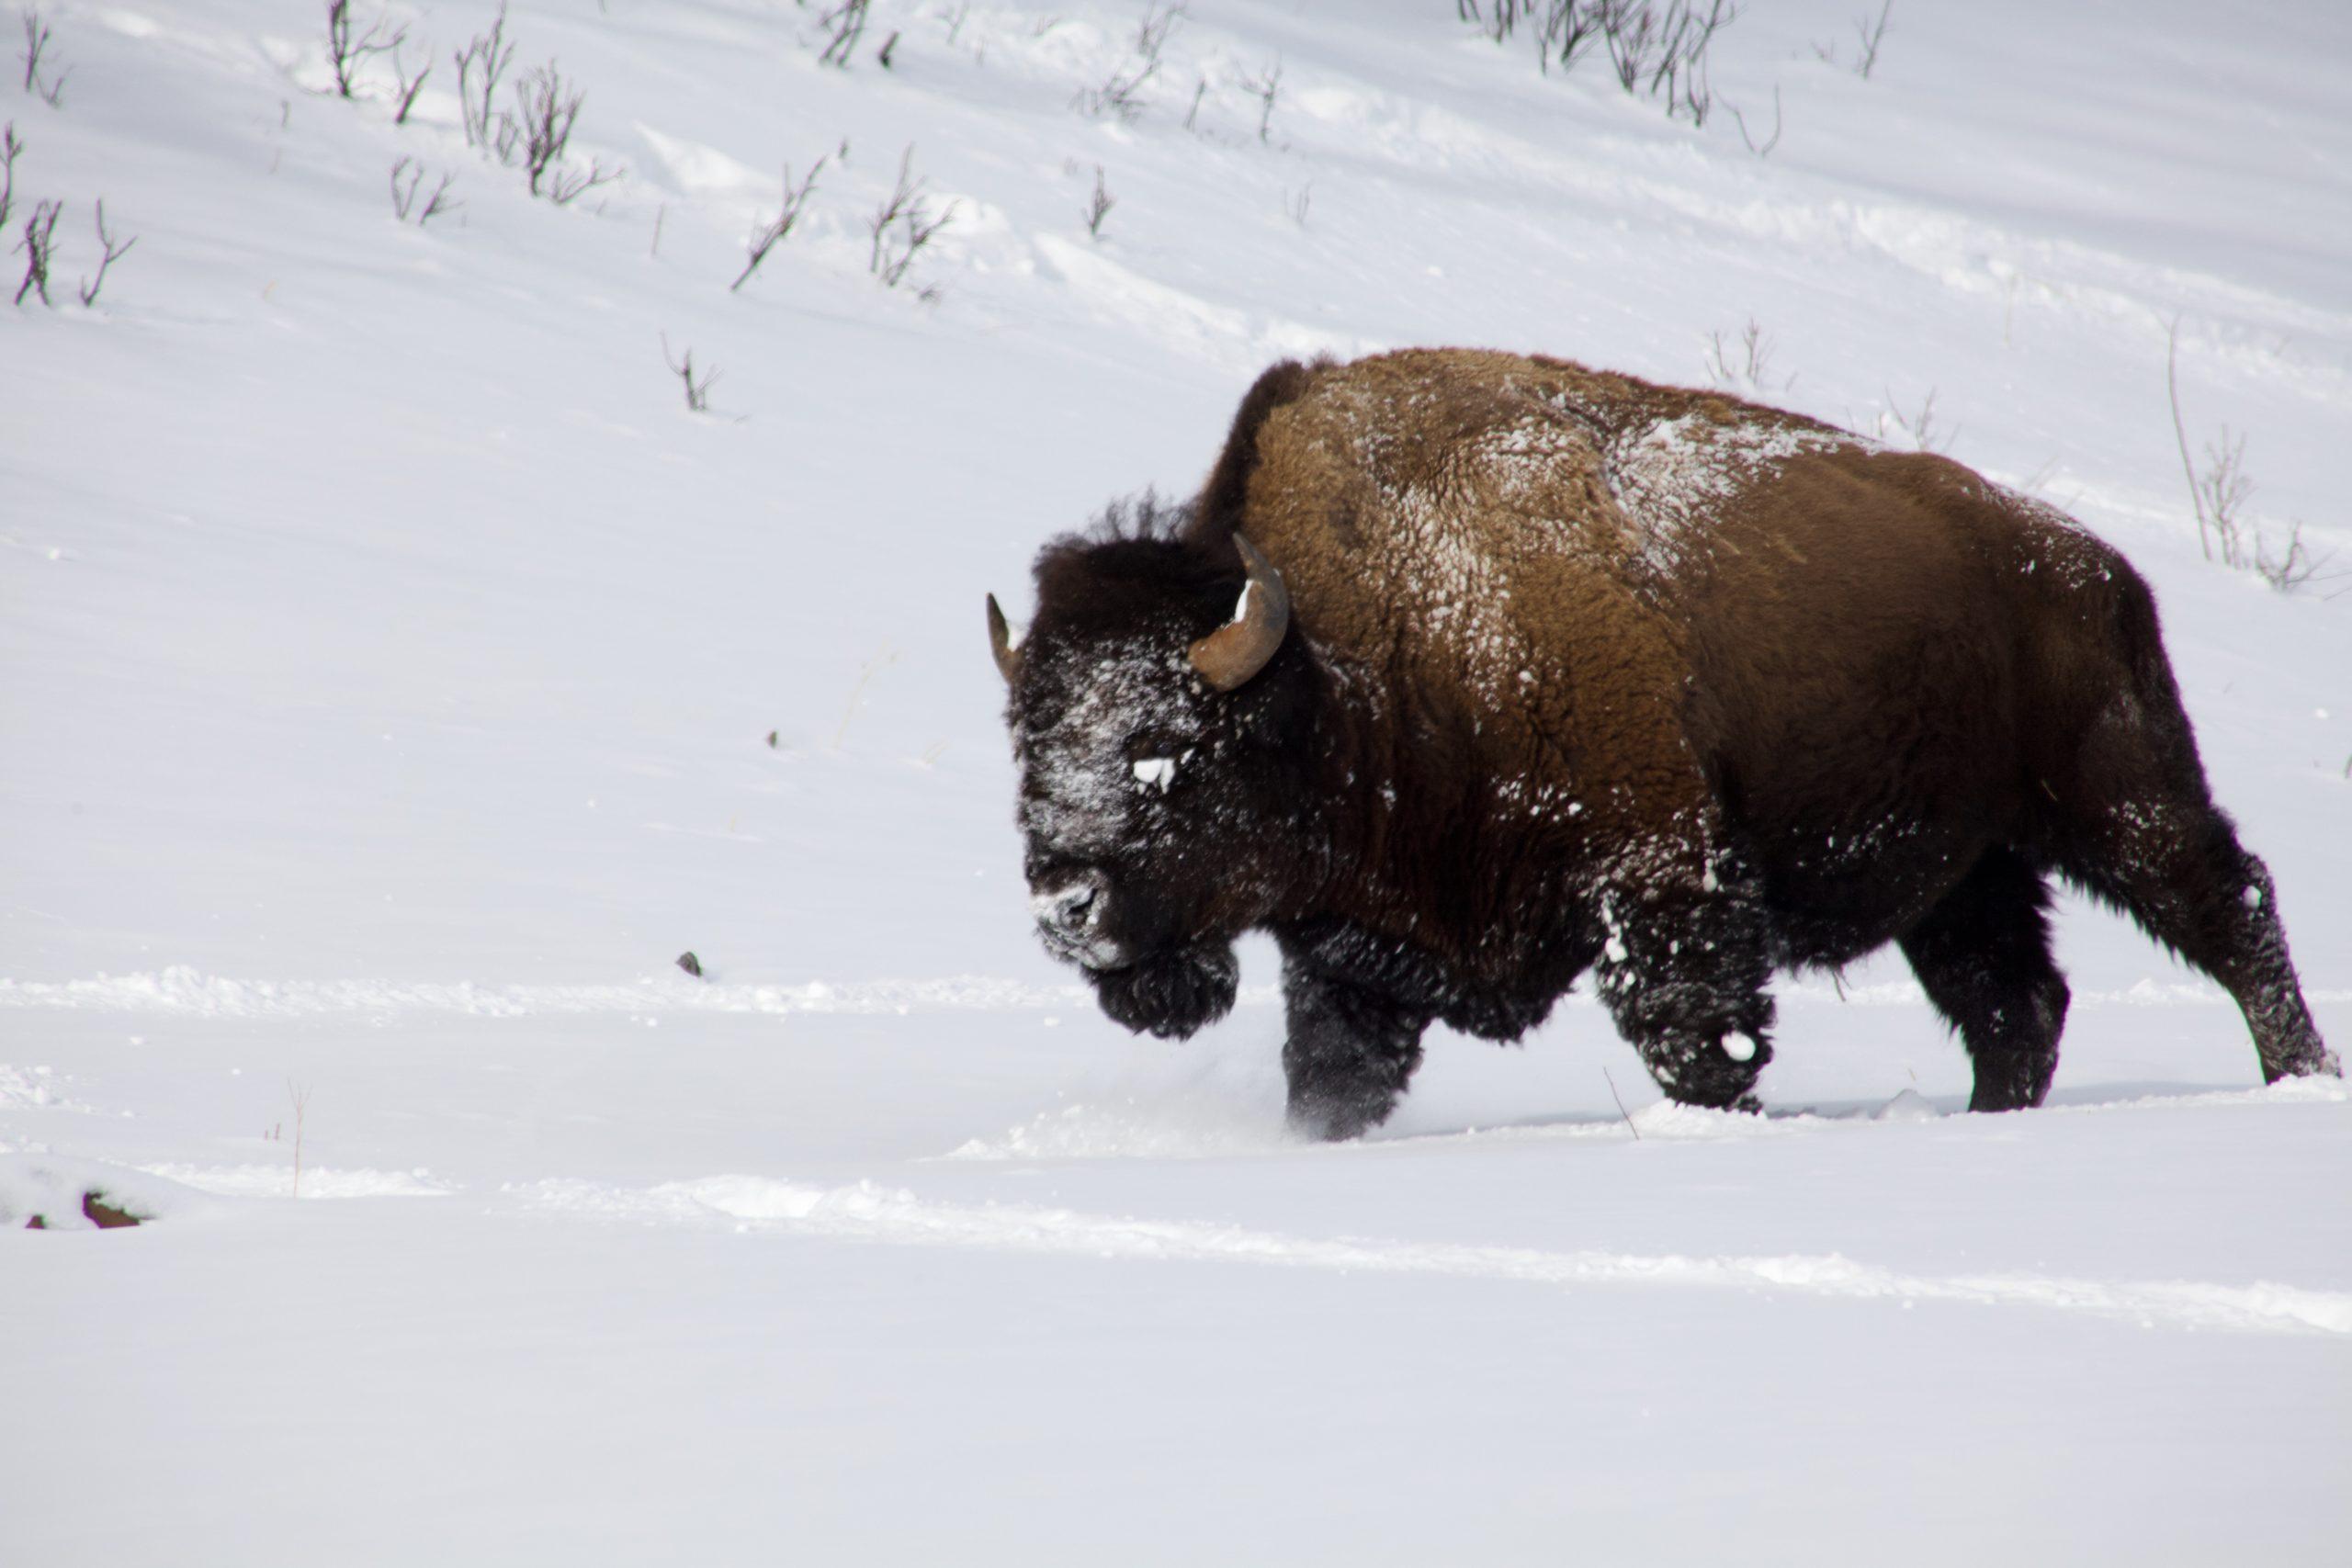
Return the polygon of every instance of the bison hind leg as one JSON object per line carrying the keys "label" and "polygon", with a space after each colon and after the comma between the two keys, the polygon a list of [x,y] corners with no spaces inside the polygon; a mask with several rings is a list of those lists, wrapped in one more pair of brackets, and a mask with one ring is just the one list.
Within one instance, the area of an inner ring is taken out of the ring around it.
{"label": "bison hind leg", "polygon": [[2053,1075],[2071,993],[2051,955],[2047,915],[2049,894],[2045,879],[2012,851],[1996,848],[1984,857],[1899,942],[1931,1003],[1961,1035],[1975,1072],[1971,1111],[1997,1112],[2041,1105]]}
{"label": "bison hind leg", "polygon": [[2237,1002],[2254,1041],[2265,1080],[2341,1072],[2309,1013],[2290,953],[2270,874],[2262,861],[2243,848],[2230,817],[2212,802],[2191,730],[2156,634],[2152,603],[2142,587],[2127,598],[2122,632],[2127,658],[2114,694],[2086,728],[2054,799],[2052,859],[2067,880],[2128,913],[2149,935],[2219,982]]}
{"label": "bison hind leg", "polygon": [[2227,815],[2200,800],[2165,803],[2172,808],[2118,812],[2115,849],[2068,868],[2071,877],[2094,896],[2125,909],[2152,937],[2221,983],[2237,1003],[2254,1041],[2266,1083],[2295,1076],[2340,1075],[2340,1064],[2321,1038],[2301,993],[2277,904],[2275,886],[2266,863],[2241,846]]}

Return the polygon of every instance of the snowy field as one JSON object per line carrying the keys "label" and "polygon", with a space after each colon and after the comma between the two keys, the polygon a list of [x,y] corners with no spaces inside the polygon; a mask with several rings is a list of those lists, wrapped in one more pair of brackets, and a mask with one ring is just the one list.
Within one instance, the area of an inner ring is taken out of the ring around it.
{"label": "snowy field", "polygon": [[[1272,948],[1246,946],[1242,1006],[1187,1045],[1133,1040],[1031,937],[982,593],[1023,615],[1033,551],[1119,491],[1196,484],[1253,375],[1278,356],[1435,343],[1522,348],[1759,396],[1892,441],[1927,444],[2073,511],[2152,578],[2217,794],[2270,863],[2322,1031],[2352,1043],[2352,575],[2286,596],[2201,556],[2165,394],[2168,322],[2189,445],[2243,432],[2254,519],[2352,561],[2344,484],[2352,402],[2352,8],[2286,0],[2231,17],[2187,0],[1899,0],[1866,80],[1849,0],[1759,0],[1713,43],[1704,126],[1620,91],[1600,56],[1545,77],[1524,35],[1498,49],[1439,0],[1192,1],[1125,118],[1086,100],[1137,73],[1136,0],[877,0],[846,69],[823,64],[822,5],[750,0],[517,0],[510,84],[551,59],[585,93],[566,167],[626,173],[561,206],[468,143],[451,56],[492,20],[479,3],[392,6],[428,76],[401,124],[390,54],[340,96],[308,0],[49,0],[42,99],[0,73],[17,211],[62,198],[51,294],[0,317],[0,1562],[19,1564],[2346,1562],[2352,1540],[2352,1102],[2335,1080],[2264,1089],[2235,1010],[2115,917],[2069,902],[2060,930],[2076,1000],[2049,1109],[1972,1119],[1965,1064],[1895,960],[1786,981],[1763,1119],[1669,1107],[1581,992],[1519,1050],[1442,1035],[1396,1118],[1363,1145],[1306,1147],[1283,1134]],[[886,288],[866,230],[908,151],[939,230]],[[823,155],[798,221],[738,291],[746,240]],[[387,173],[407,158],[455,203],[423,227],[396,218]],[[71,1229],[91,1186],[153,1223]],[[89,306],[98,197],[123,254]],[[718,376],[693,413],[664,352]]]}

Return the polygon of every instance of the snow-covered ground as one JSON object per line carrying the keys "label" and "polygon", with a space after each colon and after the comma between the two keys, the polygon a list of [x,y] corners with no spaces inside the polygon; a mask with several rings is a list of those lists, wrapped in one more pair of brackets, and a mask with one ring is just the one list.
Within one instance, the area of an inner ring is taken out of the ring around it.
{"label": "snow-covered ground", "polygon": [[[1141,4],[879,0],[849,69],[821,66],[820,6],[755,0],[528,0],[509,13],[516,74],[552,57],[587,92],[573,145],[627,175],[560,209],[466,146],[450,58],[492,15],[473,3],[392,7],[434,73],[399,126],[387,59],[334,96],[320,6],[288,0],[52,0],[49,105],[0,79],[18,212],[62,197],[52,308],[0,309],[0,1562],[43,1563],[1984,1562],[2342,1562],[2352,1525],[2352,1104],[2335,1081],[2263,1089],[2235,1011],[2115,918],[2070,903],[2061,938],[2077,996],[2050,1110],[1969,1119],[1965,1066],[1895,962],[1787,982],[1764,1120],[1675,1110],[1581,996],[1520,1051],[1442,1037],[1397,1118],[1365,1145],[1303,1147],[1283,1135],[1271,953],[1248,948],[1242,1007],[1189,1045],[1131,1040],[1030,939],[981,592],[1022,602],[1030,554],[1116,491],[1195,483],[1253,373],[1279,355],[1443,342],[1532,349],[1698,382],[1720,332],[1739,389],[1903,443],[1932,393],[1931,443],[2075,512],[2152,576],[2217,792],[2271,864],[2321,1028],[2352,1045],[2352,596],[2284,595],[2200,558],[2165,398],[2167,322],[2190,442],[2243,431],[2259,519],[2352,558],[2341,479],[2352,419],[2352,10],[2314,1],[2222,17],[2187,0],[1898,0],[1871,78],[1853,73],[1852,0],[1758,3],[1715,43],[1712,81],[1770,154],[1620,94],[1597,56],[1563,79],[1457,22],[1447,0],[1193,1],[1128,123],[1073,105],[1133,61]],[[906,152],[948,222],[893,290],[869,276],[866,226]],[[801,221],[737,293],[744,241],[819,155],[829,156]],[[155,1220],[135,1230],[21,1232],[95,1185]],[[464,206],[421,229],[395,220],[386,175],[408,156]],[[130,251],[85,309],[96,197]],[[691,414],[664,344],[720,374]],[[1770,352],[1751,381],[1737,340],[1752,320]],[[1117,206],[1087,233],[1097,166]],[[1246,85],[1281,64],[1271,118]]]}

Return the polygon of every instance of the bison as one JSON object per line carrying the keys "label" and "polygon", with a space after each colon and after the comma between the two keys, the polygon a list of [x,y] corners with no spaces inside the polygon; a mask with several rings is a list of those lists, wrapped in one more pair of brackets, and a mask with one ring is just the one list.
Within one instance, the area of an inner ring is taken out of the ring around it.
{"label": "bison", "polygon": [[1289,1118],[1306,1134],[1345,1139],[1383,1122],[1409,1081],[1431,1021],[1498,1041],[1520,1037],[1589,969],[1616,1026],[1670,1099],[1693,1106],[1758,1108],[1752,1088],[1770,1057],[1774,971],[1843,964],[1894,941],[1973,1059],[1973,1111],[2034,1107],[2050,1086],[2070,991],[2052,957],[2046,914],[2052,874],[2115,907],[2228,990],[2245,1013],[2266,1079],[2338,1071],[2301,998],[2268,873],[2211,799],[2144,582],[2119,554],[2063,514],[1935,455],[1892,451],[1793,413],[1538,356],[1430,349],[1270,369],[1247,394],[1204,489],[1187,504],[1114,506],[1093,532],[1052,542],[1036,561],[1035,620],[1017,647],[992,596],[987,620],[1008,704],[1032,909],[1047,949],[1082,969],[1113,1020],[1165,1037],[1186,1037],[1231,1007],[1239,933],[1267,930],[1283,955]]}

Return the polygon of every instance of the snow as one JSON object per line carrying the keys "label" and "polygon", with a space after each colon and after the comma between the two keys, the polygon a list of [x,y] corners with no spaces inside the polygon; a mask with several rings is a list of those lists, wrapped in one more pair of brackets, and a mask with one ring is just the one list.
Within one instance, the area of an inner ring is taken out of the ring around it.
{"label": "snow", "polygon": [[[330,96],[315,10],[241,0],[51,3],[61,107],[0,84],[20,202],[62,197],[57,304],[0,318],[0,1556],[7,1563],[1559,1562],[2340,1561],[2352,1519],[2352,1097],[2334,1079],[2263,1088],[2234,1008],[2110,915],[2069,899],[2058,917],[2075,1000],[2049,1108],[1969,1117],[1966,1064],[1896,959],[1784,981],[1762,1118],[1666,1104],[1584,990],[1517,1051],[1443,1034],[1395,1120],[1360,1145],[1303,1146],[1283,1134],[1274,955],[1253,941],[1234,1015],[1183,1046],[1127,1037],[1035,942],[982,592],[1017,608],[1036,547],[1120,492],[1196,484],[1250,380],[1272,357],[1420,344],[1493,344],[1703,384],[1711,333],[1765,330],[1770,367],[1727,389],[1890,443],[1934,392],[1933,445],[2111,539],[2152,579],[2216,794],[2265,857],[2322,1031],[2352,1041],[2352,598],[2279,594],[2201,558],[2164,395],[2170,321],[2189,441],[2243,431],[2260,522],[2348,551],[2339,459],[2352,398],[2351,14],[2290,6],[2221,30],[2191,5],[1898,6],[1870,81],[1815,54],[1852,25],[1829,0],[1755,6],[1716,42],[1712,79],[1757,130],[1780,87],[1786,130],[1770,158],[1619,95],[1599,64],[1548,80],[1428,0],[1313,8],[1193,0],[1131,123],[1071,107],[1129,57],[1140,4],[881,1],[851,70],[818,67],[817,8],[745,0],[515,6],[517,71],[553,58],[587,90],[575,147],[629,175],[560,209],[465,147],[448,62],[492,6],[395,6],[438,65],[402,127],[380,62],[355,103]],[[906,152],[948,223],[894,291],[868,276],[866,224]],[[740,292],[727,289],[792,170],[831,153],[807,212]],[[399,224],[384,180],[398,156],[456,175],[457,214]],[[85,309],[95,198],[135,247]],[[1125,811],[1144,778],[1113,748],[1072,811]],[[707,415],[687,412],[662,341],[720,372]],[[1670,534],[1675,468],[1668,446],[1617,455],[1655,482]],[[1240,80],[1282,61],[1269,138]],[[1118,204],[1093,239],[1083,216],[1098,164]],[[92,1190],[148,1223],[85,1230]]]}

